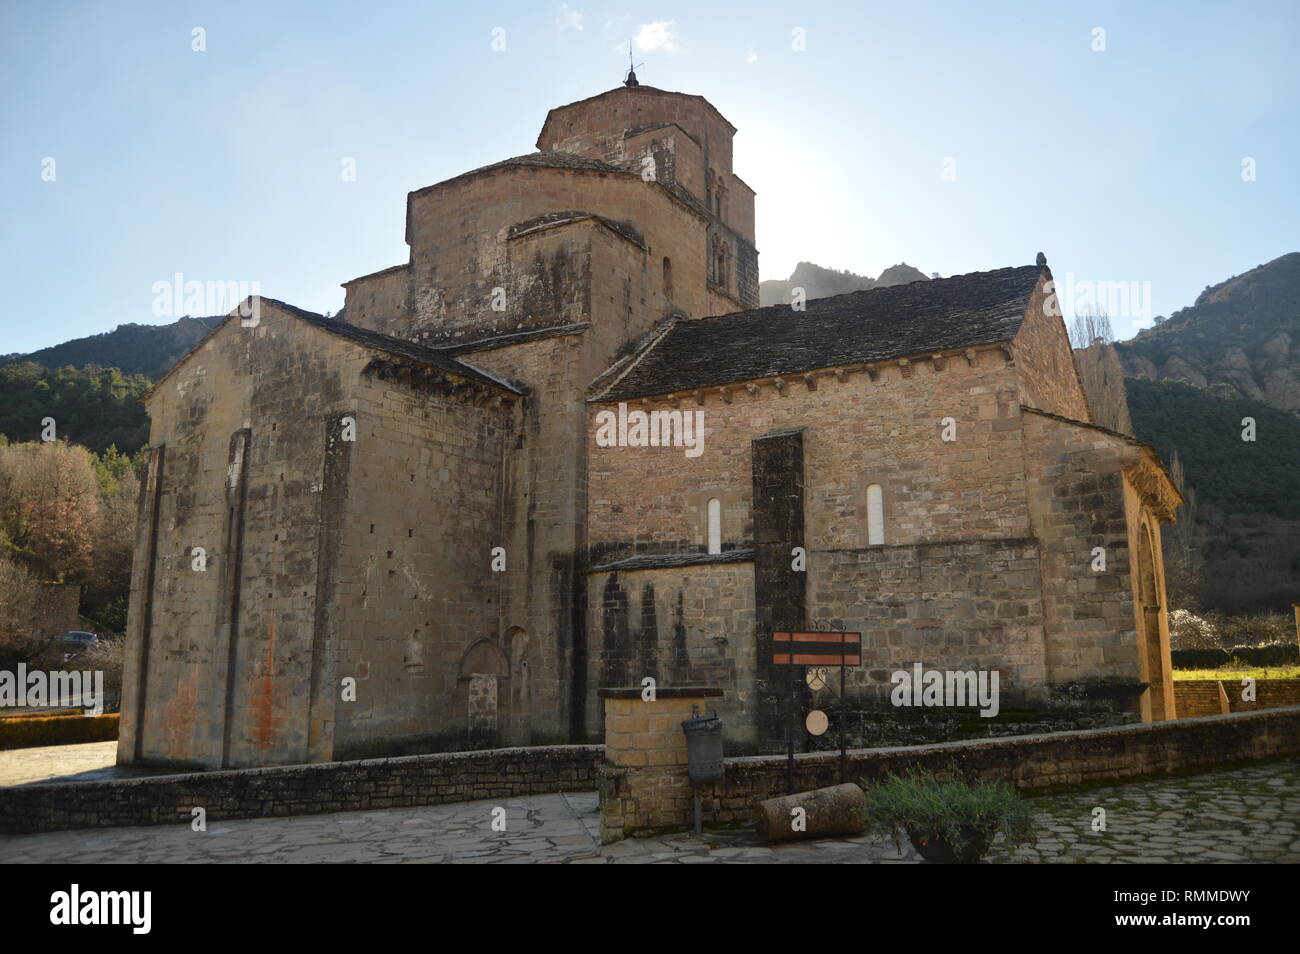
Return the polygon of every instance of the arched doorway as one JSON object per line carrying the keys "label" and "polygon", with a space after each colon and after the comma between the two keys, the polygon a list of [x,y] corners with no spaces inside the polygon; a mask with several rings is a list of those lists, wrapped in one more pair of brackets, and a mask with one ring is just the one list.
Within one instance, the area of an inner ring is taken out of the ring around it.
{"label": "arched doorway", "polygon": [[491,639],[483,638],[474,643],[462,657],[458,679],[463,691],[468,736],[472,745],[493,745],[499,737],[505,713],[509,706],[509,683],[510,673],[507,658],[501,649]]}

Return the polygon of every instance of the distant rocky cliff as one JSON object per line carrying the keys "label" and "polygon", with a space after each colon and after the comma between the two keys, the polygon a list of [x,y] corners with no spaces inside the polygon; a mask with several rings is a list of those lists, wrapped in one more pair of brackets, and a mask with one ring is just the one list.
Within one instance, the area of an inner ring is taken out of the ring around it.
{"label": "distant rocky cliff", "polygon": [[808,262],[800,262],[788,280],[769,280],[760,282],[760,305],[765,306],[790,303],[793,288],[800,287],[804,289],[806,300],[828,297],[872,288],[903,284],[921,280],[928,280],[928,276],[912,266],[902,263],[887,268],[875,279],[845,271],[839,271],[822,267]]}
{"label": "distant rocky cliff", "polygon": [[1300,414],[1300,253],[1290,253],[1203,291],[1192,306],[1181,310],[1117,347],[1126,376],[1155,381],[1180,381],[1222,397],[1246,397],[1294,414]]}

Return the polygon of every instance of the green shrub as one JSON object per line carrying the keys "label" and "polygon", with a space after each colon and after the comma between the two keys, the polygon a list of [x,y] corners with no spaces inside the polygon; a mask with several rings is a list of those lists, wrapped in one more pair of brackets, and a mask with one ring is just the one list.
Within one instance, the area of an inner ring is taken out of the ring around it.
{"label": "green shrub", "polygon": [[900,775],[891,775],[879,784],[862,783],[867,790],[867,801],[864,816],[869,832],[891,836],[900,851],[905,833],[923,857],[974,864],[986,851],[999,830],[1009,845],[1033,844],[1036,839],[1034,809],[1005,784],[990,782],[938,781],[929,771]]}
{"label": "green shrub", "polygon": [[118,736],[119,715],[113,714],[97,716],[69,715],[42,717],[0,718],[0,750],[116,740]]}

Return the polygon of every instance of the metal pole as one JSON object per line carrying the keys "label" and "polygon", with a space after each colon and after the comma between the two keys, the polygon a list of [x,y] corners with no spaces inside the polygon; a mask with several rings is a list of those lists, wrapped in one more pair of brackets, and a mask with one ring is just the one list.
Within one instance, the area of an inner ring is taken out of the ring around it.
{"label": "metal pole", "polygon": [[787,704],[789,711],[786,728],[787,738],[787,794],[794,795],[794,748],[793,725],[795,714],[793,678],[793,656],[794,646],[792,642],[787,670],[787,680],[788,699]]}
{"label": "metal pole", "polygon": [[702,835],[701,800],[698,786],[693,786],[693,798],[694,828],[695,834]]}
{"label": "metal pole", "polygon": [[847,757],[846,730],[847,708],[846,704],[845,687],[846,680],[845,673],[844,637],[841,633],[840,691],[840,724],[839,728],[840,742],[840,781],[842,785],[846,780]]}

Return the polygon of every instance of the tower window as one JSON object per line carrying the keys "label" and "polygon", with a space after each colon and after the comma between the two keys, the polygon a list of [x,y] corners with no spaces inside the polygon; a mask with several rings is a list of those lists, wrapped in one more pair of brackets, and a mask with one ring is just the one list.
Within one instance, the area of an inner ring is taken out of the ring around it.
{"label": "tower window", "polygon": [[715,247],[714,258],[714,280],[716,284],[725,288],[729,286],[728,247],[725,243],[719,241]]}
{"label": "tower window", "polygon": [[884,532],[883,497],[881,485],[873,484],[867,488],[867,525],[868,545],[875,546],[884,544]]}
{"label": "tower window", "polygon": [[673,295],[673,290],[672,267],[669,257],[663,257],[663,293],[666,299],[672,300]]}
{"label": "tower window", "polygon": [[707,504],[708,534],[708,546],[707,553],[712,554],[721,554],[721,516],[720,499],[711,497]]}

